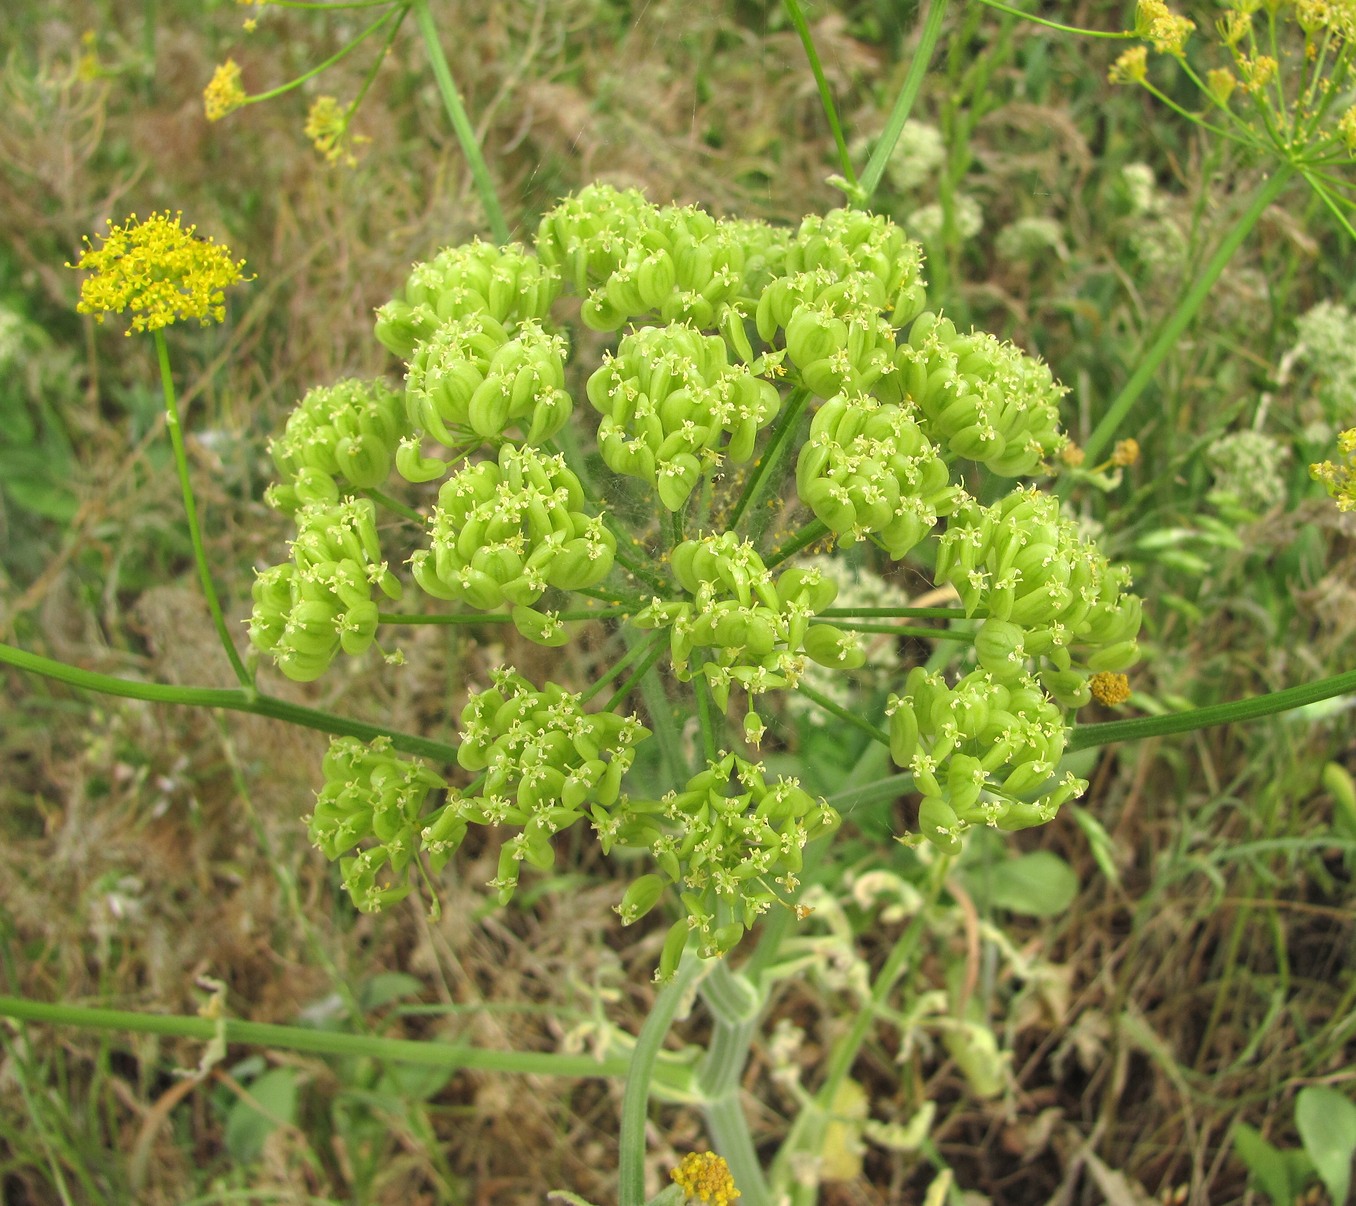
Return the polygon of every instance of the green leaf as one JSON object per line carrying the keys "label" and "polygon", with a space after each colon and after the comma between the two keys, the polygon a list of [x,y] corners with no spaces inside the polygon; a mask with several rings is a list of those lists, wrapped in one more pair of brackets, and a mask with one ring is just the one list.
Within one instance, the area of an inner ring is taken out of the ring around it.
{"label": "green leaf", "polygon": [[264,1112],[242,1098],[237,1100],[228,1114],[224,1138],[227,1149],[234,1161],[243,1164],[251,1163],[258,1159],[268,1136],[280,1125],[294,1125],[296,1117],[297,1084],[295,1070],[288,1068],[275,1068],[264,1073],[247,1086],[253,1100]]}
{"label": "green leaf", "polygon": [[1051,917],[1064,912],[1074,900],[1079,888],[1078,879],[1070,866],[1056,854],[1048,851],[1036,851],[1000,863],[991,870],[987,887],[989,900],[992,905],[1020,915],[1034,917]]}
{"label": "green leaf", "polygon": [[1119,871],[1114,861],[1114,845],[1110,836],[1100,821],[1085,809],[1077,805],[1071,805],[1067,807],[1088,843],[1094,859],[1105,878],[1115,886],[1120,887]]}
{"label": "green leaf", "polygon": [[1356,1153],[1356,1105],[1340,1092],[1325,1086],[1310,1086],[1299,1092],[1296,1104],[1296,1122],[1305,1151],[1335,1204],[1347,1202],[1351,1179],[1353,1157]]}
{"label": "green leaf", "polygon": [[1267,1195],[1275,1206],[1292,1206],[1304,1186],[1306,1161],[1302,1153],[1281,1151],[1269,1143],[1252,1127],[1243,1123],[1237,1123],[1233,1137],[1235,1150],[1248,1168],[1257,1184]]}
{"label": "green leaf", "polygon": [[419,995],[423,990],[424,984],[413,976],[398,972],[386,972],[375,975],[363,983],[358,993],[359,1003],[364,1012],[375,1010],[393,1001]]}

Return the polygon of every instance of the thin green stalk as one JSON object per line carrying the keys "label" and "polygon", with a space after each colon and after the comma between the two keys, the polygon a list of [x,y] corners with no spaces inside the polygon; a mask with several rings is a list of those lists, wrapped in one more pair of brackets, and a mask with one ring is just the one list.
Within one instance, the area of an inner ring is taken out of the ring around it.
{"label": "thin green stalk", "polygon": [[793,24],[802,43],[818,89],[823,109],[834,139],[842,172],[854,196],[858,190],[857,180],[827,80],[824,74],[809,27],[798,0],[783,0],[783,6]]}
{"label": "thin green stalk", "polygon": [[805,682],[801,681],[796,687],[796,691],[832,715],[864,733],[873,740],[888,746],[890,740],[888,734],[848,709],[839,705],[828,697],[808,686]]}
{"label": "thin green stalk", "polygon": [[51,1004],[5,995],[0,997],[0,1017],[89,1030],[109,1030],[211,1041],[223,1025],[227,1043],[356,1058],[367,1058],[441,1068],[479,1070],[514,1074],[579,1078],[626,1076],[632,1063],[621,1057],[602,1058],[546,1053],[485,1050],[461,1044],[340,1033],[299,1026],[257,1023],[233,1019],[222,1021],[193,1016],[152,1014],[63,1004]]}
{"label": "thin green stalk", "polygon": [[[742,491],[726,521],[727,530],[735,530],[746,512],[755,507],[765,493],[791,445],[794,434],[812,393],[805,387],[798,387],[792,391],[774,422],[772,432],[767,445],[746,480]],[[756,543],[766,522],[765,518],[760,521],[755,511],[755,520],[751,526],[750,539]]]}
{"label": "thin green stalk", "polygon": [[[650,645],[637,644],[629,648],[626,654],[610,667],[586,690],[580,694],[579,700],[581,704],[586,702],[602,691],[605,686],[635,661],[647,654],[653,652],[663,639],[665,635],[662,630],[656,633]],[[622,688],[628,691],[633,684],[629,682]]]}
{"label": "thin green stalk", "polygon": [[996,0],[980,0],[985,6],[995,10],[1060,32],[1093,38],[1122,40],[1135,38],[1133,31],[1105,31],[1066,25],[1046,19]]}
{"label": "thin green stalk", "polygon": [[445,763],[456,762],[457,747],[280,700],[254,689],[229,689],[186,687],[141,682],[85,670],[0,643],[0,662],[83,689],[114,696],[159,703],[231,710],[270,718],[334,735],[353,736],[368,742],[380,736],[389,738],[394,749]]}
{"label": "thin green stalk", "polygon": [[[253,104],[273,99],[299,87],[344,59],[385,23],[395,18],[398,24],[403,18],[405,12],[393,10],[384,14],[333,55],[294,79],[267,91],[249,96],[244,103]],[[330,9],[335,6],[325,4],[314,7]]]}
{"label": "thin green stalk", "polygon": [[880,182],[918,94],[939,40],[948,0],[932,0],[925,20],[921,37],[883,132],[877,141],[859,184],[859,203],[864,206],[868,205]]}
{"label": "thin green stalk", "polygon": [[166,420],[181,488],[194,555],[202,588],[223,649],[241,686],[247,690],[253,690],[253,679],[237,651],[225,620],[208,563],[189,474],[189,470],[166,341],[162,329],[155,329],[153,335],[157,354],[166,409]]}
{"label": "thin green stalk", "polygon": [[947,629],[940,629],[845,620],[835,622],[835,627],[847,631],[915,637],[928,640],[951,640],[971,643],[974,639],[973,633]]}
{"label": "thin green stalk", "polygon": [[417,524],[422,528],[427,524],[427,518],[414,509],[376,489],[368,489],[362,492],[376,504],[407,520]]}
{"label": "thin green stalk", "polygon": [[1066,747],[1068,753],[1116,742],[1133,741],[1151,737],[1187,732],[1218,725],[1252,720],[1301,707],[1343,694],[1356,693],[1356,669],[1286,689],[1249,698],[1163,715],[1077,726],[1073,731]]}
{"label": "thin green stalk", "polygon": [[[379,623],[387,625],[450,625],[489,624],[511,624],[514,618],[508,613],[459,613],[451,614],[395,613],[378,612]],[[608,607],[592,609],[586,608],[558,613],[561,621],[583,621],[622,617],[629,613],[626,607]]]}
{"label": "thin green stalk", "polygon": [[492,178],[439,41],[438,31],[427,0],[413,0],[412,9],[445,107],[462,150],[466,158],[492,233],[496,242],[507,245],[511,237]]}
{"label": "thin green stalk", "polygon": [[1268,207],[1276,200],[1295,175],[1295,168],[1288,164],[1280,164],[1264,182],[1167,321],[1130,378],[1123,387],[1083,446],[1087,460],[1095,462],[1099,453],[1113,437],[1128,413],[1197,313],[1222,272]]}
{"label": "thin green stalk", "polygon": [[807,524],[788,541],[765,559],[765,566],[770,569],[793,556],[830,533],[827,526],[822,520],[816,519]]}
{"label": "thin green stalk", "polygon": [[818,618],[831,618],[842,617],[846,618],[951,619],[977,619],[984,618],[982,614],[968,615],[963,608],[943,607],[932,608],[888,607],[832,607],[816,614]]}
{"label": "thin green stalk", "polygon": [[618,1206],[644,1206],[645,1136],[651,1081],[664,1040],[692,984],[705,970],[702,960],[690,953],[685,955],[672,979],[661,988],[638,1035],[627,1071],[620,1116]]}
{"label": "thin green stalk", "polygon": [[[616,691],[604,706],[604,711],[612,711],[622,703],[636,686],[651,681],[648,677],[650,671],[663,655],[665,650],[666,634],[661,630],[647,643],[637,644],[632,651],[641,650],[645,655],[639,667]],[[651,700],[642,687],[642,694],[652,712]]]}
{"label": "thin green stalk", "polygon": [[703,754],[708,763],[716,761],[722,743],[724,716],[715,706],[707,680],[703,674],[697,674],[693,680],[693,687],[697,705],[697,713],[702,740]]}
{"label": "thin green stalk", "polygon": [[[676,786],[687,781],[686,764],[680,730],[674,719],[672,705],[657,674],[650,672],[663,652],[662,642],[654,642],[653,652],[624,688],[629,691],[635,685],[639,685],[659,751],[664,773],[670,783]],[[629,646],[641,638],[628,627],[622,629],[624,639]],[[644,642],[651,645],[651,638]]]}

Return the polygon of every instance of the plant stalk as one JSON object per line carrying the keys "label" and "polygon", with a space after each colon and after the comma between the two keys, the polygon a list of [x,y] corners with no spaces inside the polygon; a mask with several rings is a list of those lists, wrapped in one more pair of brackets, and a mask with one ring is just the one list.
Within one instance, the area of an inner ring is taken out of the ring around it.
{"label": "plant stalk", "polygon": [[189,473],[187,458],[166,341],[162,329],[153,332],[166,410],[166,424],[170,437],[186,513],[188,526],[200,583],[222,646],[238,681],[248,693],[254,690],[253,678],[240,657],[226,623],[208,563]]}

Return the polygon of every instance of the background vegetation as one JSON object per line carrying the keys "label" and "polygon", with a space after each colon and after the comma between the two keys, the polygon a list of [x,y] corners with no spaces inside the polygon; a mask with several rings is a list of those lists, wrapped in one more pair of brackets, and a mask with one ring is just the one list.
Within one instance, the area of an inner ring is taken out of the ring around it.
{"label": "background vegetation", "polygon": [[[368,65],[360,51],[307,88],[208,125],[200,95],[216,64],[233,55],[256,93],[326,59],[362,26],[353,15],[266,10],[251,36],[231,3],[11,0],[6,21],[0,163],[0,640],[107,673],[150,681],[226,686],[232,681],[197,589],[148,346],[74,314],[79,237],[133,211],[182,210],[258,274],[223,327],[169,331],[212,556],[233,622],[246,618],[252,569],[276,559],[286,522],[263,505],[269,435],[310,385],[394,368],[371,334],[372,309],[394,293],[412,262],[484,231],[483,215],[410,28],[397,37],[357,117],[356,166],[328,167],[301,134],[310,100],[355,95]],[[974,843],[928,936],[911,1001],[935,988],[995,1041],[996,1092],[955,1050],[894,1017],[858,1064],[829,1203],[913,1201],[944,1165],[978,1202],[1234,1203],[1257,1197],[1234,1137],[1241,1122],[1279,1149],[1296,1149],[1295,1097],[1309,1085],[1354,1091],[1353,897],[1356,739],[1348,698],[1278,719],[1100,752],[1083,805],[1017,840]],[[606,1052],[645,1015],[661,930],[621,931],[608,869],[586,848],[499,914],[485,903],[497,850],[470,847],[449,872],[441,921],[409,905],[375,918],[355,915],[303,833],[325,738],[261,720],[87,696],[6,670],[0,724],[0,993],[189,1014],[222,982],[232,1017],[467,1041],[489,1047]],[[1074,507],[1136,571],[1150,656],[1136,673],[1134,707],[1203,706],[1348,669],[1356,615],[1356,532],[1305,471],[1356,418],[1353,248],[1301,184],[1269,210],[1118,435],[1138,439],[1142,458],[1107,489],[1066,483]],[[879,202],[927,243],[932,304],[1043,355],[1071,390],[1064,420],[1084,439],[1257,180],[1259,168],[1105,74],[1117,45],[1077,40],[976,5],[956,5],[915,119]],[[542,1081],[238,1050],[200,1084],[179,1076],[202,1056],[193,1042],[0,1025],[0,1201],[11,1202],[538,1202],[555,1187],[609,1199],[619,1090],[609,1081]],[[835,205],[833,147],[799,41],[775,2],[444,0],[434,9],[511,222],[523,234],[560,194],[596,179],[728,213],[788,222]],[[853,971],[902,926],[876,873],[900,873],[908,800],[848,817],[820,911],[855,937],[856,957],[823,940],[778,1002],[776,1040],[757,1052],[747,1087],[767,1108],[754,1129],[773,1136],[855,997]],[[529,676],[544,653],[414,630],[400,675],[351,667],[289,697],[431,735],[449,732],[468,683],[507,655]],[[915,12],[893,0],[844,0],[811,8],[815,38],[850,139],[863,159],[908,68]],[[667,1107],[651,1140],[657,1170],[703,1140],[696,1115]],[[807,724],[795,750],[824,783],[841,763],[839,744]],[[1061,20],[1111,31],[1131,23],[1125,6],[1091,1],[1062,6]],[[899,1133],[927,1101],[937,1106],[921,1146]]]}

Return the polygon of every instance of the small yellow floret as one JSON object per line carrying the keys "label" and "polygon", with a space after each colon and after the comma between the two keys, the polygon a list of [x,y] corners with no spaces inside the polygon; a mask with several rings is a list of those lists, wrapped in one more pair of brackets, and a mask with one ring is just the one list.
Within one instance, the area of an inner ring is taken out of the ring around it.
{"label": "small yellow floret", "polygon": [[1137,46],[1123,52],[1114,62],[1108,74],[1109,82],[1114,84],[1125,83],[1143,83],[1147,73],[1147,47]]}
{"label": "small yellow floret", "polygon": [[228,248],[195,236],[196,227],[182,228],[182,214],[164,212],[139,223],[134,213],[122,226],[111,223],[97,251],[87,237],[79,263],[68,266],[91,273],[81,284],[78,312],[95,315],[100,323],[109,314],[131,311],[131,331],[157,330],[182,319],[197,319],[202,325],[225,319],[224,288],[246,280],[241,271],[245,261],[233,262]]}
{"label": "small yellow floret", "polygon": [[1321,483],[1336,502],[1338,510],[1345,512],[1356,511],[1356,427],[1342,432],[1337,441],[1339,452],[1350,462],[1345,465],[1335,464],[1329,461],[1310,465],[1310,476]]}
{"label": "small yellow floret", "polygon": [[[355,166],[356,158],[348,149],[345,142],[351,110],[340,105],[334,97],[322,96],[317,98],[310,108],[304,128],[304,133],[327,162],[334,164],[342,159],[347,166]],[[355,142],[366,141],[355,138]]]}
{"label": "small yellow floret", "polygon": [[1131,692],[1128,676],[1123,673],[1099,672],[1089,678],[1089,688],[1093,698],[1103,705],[1112,706],[1122,703],[1130,698]]}
{"label": "small yellow floret", "polygon": [[1174,14],[1163,0],[1140,0],[1137,8],[1136,33],[1150,41],[1156,51],[1179,57],[1183,54],[1186,40],[1196,27],[1190,19]]}
{"label": "small yellow floret", "polygon": [[1114,446],[1110,461],[1113,466],[1120,467],[1125,467],[1133,465],[1138,462],[1140,455],[1140,447],[1136,439],[1128,438],[1117,442]]}
{"label": "small yellow floret", "polygon": [[1221,106],[1227,106],[1234,90],[1238,82],[1230,70],[1222,68],[1208,70],[1206,79],[1208,92]]}
{"label": "small yellow floret", "polygon": [[246,103],[248,98],[241,83],[241,69],[231,58],[218,66],[203,93],[205,113],[208,120],[215,122]]}
{"label": "small yellow floret", "polygon": [[1356,152],[1356,105],[1346,111],[1338,121],[1338,130],[1350,151]]}
{"label": "small yellow floret", "polygon": [[721,1157],[711,1152],[698,1153],[688,1153],[670,1173],[672,1180],[680,1186],[690,1201],[700,1203],[704,1206],[728,1206],[742,1194],[735,1186],[726,1161]]}

